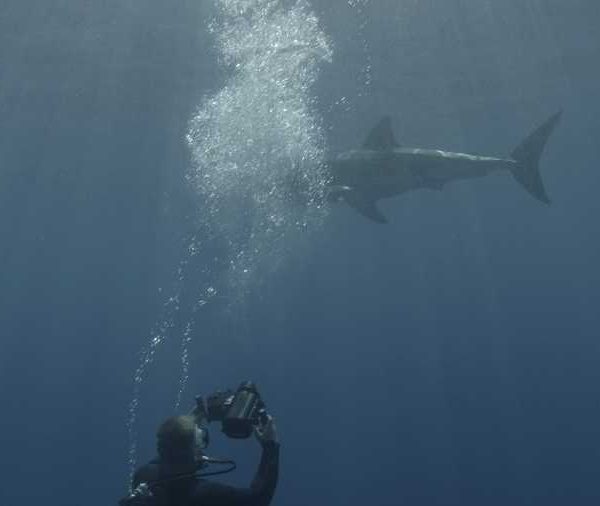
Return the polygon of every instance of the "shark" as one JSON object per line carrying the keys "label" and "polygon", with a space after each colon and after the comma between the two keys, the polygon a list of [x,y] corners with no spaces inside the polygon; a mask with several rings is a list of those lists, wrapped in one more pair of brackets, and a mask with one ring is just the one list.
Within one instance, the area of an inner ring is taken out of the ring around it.
{"label": "shark", "polygon": [[519,144],[508,157],[503,158],[445,151],[444,150],[403,147],[397,141],[393,131],[391,117],[386,115],[369,133],[361,148],[342,152],[326,163],[326,169],[328,173],[327,200],[331,202],[344,202],[374,223],[384,224],[389,222],[377,206],[378,200],[397,196],[413,190],[424,189],[441,190],[450,182],[482,177],[496,172],[508,172],[532,197],[545,204],[551,204],[539,172],[539,162],[547,140],[561,119],[562,110],[550,117]]}

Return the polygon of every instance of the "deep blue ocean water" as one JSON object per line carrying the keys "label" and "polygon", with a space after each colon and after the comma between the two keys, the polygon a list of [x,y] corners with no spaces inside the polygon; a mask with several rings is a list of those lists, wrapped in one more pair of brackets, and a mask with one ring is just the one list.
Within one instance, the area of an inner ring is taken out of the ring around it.
{"label": "deep blue ocean water", "polygon": [[[314,66],[306,97],[292,79],[282,87],[307,107],[320,128],[326,154],[358,146],[380,117],[390,114],[401,144],[505,156],[536,126],[560,108],[565,113],[542,158],[542,173],[552,204],[546,207],[533,199],[506,173],[450,185],[441,192],[417,191],[381,203],[391,223],[380,227],[340,204],[308,224],[305,233],[277,232],[273,251],[266,235],[252,257],[244,226],[260,225],[255,201],[222,229],[206,218],[211,197],[190,185],[189,171],[195,165],[187,137],[193,116],[230,84],[236,68],[224,61],[215,44],[216,0],[0,1],[0,469],[0,505],[113,505],[127,490],[130,410],[134,374],[155,328],[169,326],[141,383],[135,425],[138,463],[153,457],[154,431],[163,418],[192,407],[194,396],[254,378],[278,423],[282,446],[280,482],[273,504],[474,505],[597,504],[600,497],[600,269],[598,137],[600,130],[600,4],[594,0],[312,0],[304,9],[313,12],[330,52],[299,63]],[[224,440],[215,427],[211,453],[236,457],[241,468],[226,481],[244,485],[251,478],[258,455],[256,443]],[[189,372],[180,407],[174,408],[180,390],[182,337],[190,321]],[[251,125],[264,93],[232,115]],[[223,274],[243,250],[250,265],[250,275]],[[198,290],[214,283],[217,293],[192,314]],[[298,2],[280,1],[283,19],[302,34],[307,25],[285,16]],[[208,122],[232,125],[219,102]],[[278,150],[284,142],[261,123],[255,126]],[[175,294],[189,301],[174,312],[167,300]],[[193,259],[186,256],[191,235],[201,247]],[[302,44],[285,49],[291,60]],[[240,80],[241,104],[248,83]],[[249,181],[262,182],[260,169]]]}

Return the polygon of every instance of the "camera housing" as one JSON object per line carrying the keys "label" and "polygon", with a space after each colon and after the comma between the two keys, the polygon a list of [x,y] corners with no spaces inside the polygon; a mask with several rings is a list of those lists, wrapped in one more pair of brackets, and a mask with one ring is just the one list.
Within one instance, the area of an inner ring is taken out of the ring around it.
{"label": "camera housing", "polygon": [[201,396],[196,398],[197,407],[195,411],[209,422],[217,421],[222,423],[222,431],[226,436],[236,439],[245,439],[251,436],[255,427],[266,420],[266,407],[254,383],[249,380],[241,383],[237,390],[218,391],[207,397],[205,405]]}

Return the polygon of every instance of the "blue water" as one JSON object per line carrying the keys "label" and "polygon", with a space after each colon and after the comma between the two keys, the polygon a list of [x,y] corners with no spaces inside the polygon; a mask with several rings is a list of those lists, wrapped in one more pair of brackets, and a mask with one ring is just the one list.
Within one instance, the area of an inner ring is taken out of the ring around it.
{"label": "blue water", "polygon": [[[274,504],[479,505],[596,504],[600,498],[600,404],[599,400],[600,257],[597,140],[600,124],[600,8],[595,0],[326,0],[273,2],[274,12],[262,0],[86,1],[3,0],[0,9],[0,444],[0,505],[112,505],[126,492],[132,457],[138,464],[154,456],[154,431],[163,418],[192,407],[193,397],[254,378],[278,423],[282,445],[281,477]],[[380,204],[391,224],[377,226],[345,206],[293,208],[280,196],[285,177],[299,167],[315,196],[322,190],[319,161],[331,154],[358,146],[380,117],[390,114],[402,145],[505,156],[536,126],[559,108],[565,113],[542,158],[542,174],[553,205],[538,204],[507,173],[450,185],[441,192],[416,191]],[[242,485],[250,480],[259,453],[255,443],[224,440],[214,428],[211,452],[237,458],[241,469],[226,480]],[[252,22],[239,13],[249,6],[261,15]]]}

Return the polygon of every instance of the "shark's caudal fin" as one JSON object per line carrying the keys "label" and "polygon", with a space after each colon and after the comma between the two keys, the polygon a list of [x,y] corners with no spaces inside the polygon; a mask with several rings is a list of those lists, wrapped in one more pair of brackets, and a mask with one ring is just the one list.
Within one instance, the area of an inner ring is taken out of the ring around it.
{"label": "shark's caudal fin", "polygon": [[518,162],[518,166],[511,171],[514,178],[534,197],[544,203],[550,204],[539,170],[539,161],[546,142],[560,120],[563,111],[560,111],[552,116],[532,133],[513,151],[511,155],[514,160]]}

